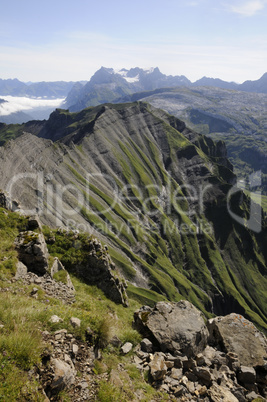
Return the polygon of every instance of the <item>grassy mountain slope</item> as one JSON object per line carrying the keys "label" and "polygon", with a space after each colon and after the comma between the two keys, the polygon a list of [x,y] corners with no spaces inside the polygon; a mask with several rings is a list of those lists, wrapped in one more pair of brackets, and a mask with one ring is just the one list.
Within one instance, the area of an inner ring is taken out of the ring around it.
{"label": "grassy mountain slope", "polygon": [[[27,132],[0,148],[1,174],[0,186],[6,189],[15,175],[24,172],[24,176],[15,181],[12,191],[26,209],[35,209],[38,204],[42,221],[53,226],[64,225],[94,234],[109,244],[110,253],[121,274],[130,282],[129,295],[150,304],[159,299],[179,300],[185,298],[191,301],[207,315],[237,311],[247,316],[261,328],[266,329],[267,282],[266,261],[266,243],[267,229],[264,220],[261,233],[255,234],[234,221],[227,212],[226,197],[235,179],[225,155],[224,145],[191,131],[178,119],[143,103],[118,105],[107,105],[87,109],[77,113],[59,110],[53,113],[48,122],[27,124]],[[239,194],[232,207],[237,214],[249,217],[249,199]],[[38,171],[41,182],[39,189],[36,180]]]}
{"label": "grassy mountain slope", "polygon": [[[134,346],[141,340],[140,336],[132,327],[133,313],[141,305],[131,298],[129,308],[118,305],[107,299],[101,290],[94,286],[88,286],[72,275],[72,281],[76,290],[74,304],[67,304],[58,298],[47,296],[40,286],[35,284],[27,285],[22,280],[14,281],[14,276],[16,269],[17,255],[14,249],[14,241],[19,232],[26,229],[26,219],[15,213],[0,208],[0,401],[35,401],[42,402],[47,400],[41,389],[40,384],[44,387],[45,373],[37,375],[41,366],[48,354],[54,352],[52,345],[44,339],[43,335],[49,330],[53,340],[55,331],[63,329],[73,336],[76,343],[88,350],[92,344],[101,345],[102,353],[101,361],[96,360],[92,371],[88,377],[94,385],[90,390],[91,400],[105,401],[110,400],[130,401],[135,399],[135,392],[141,392],[143,401],[155,400],[160,401],[168,399],[166,395],[153,389],[142,377],[140,373],[132,362],[132,354],[123,357],[118,348],[108,345],[109,341],[115,334],[123,342],[132,342]],[[121,389],[102,378],[101,374],[116,369],[119,363],[127,370],[128,376]],[[77,399],[77,386],[81,379],[81,374],[77,373],[76,385],[69,390],[60,392],[52,399],[59,401],[72,401]],[[81,321],[81,327],[74,328],[70,323],[70,317],[78,317]],[[86,337],[86,331],[89,326],[94,336],[90,343]],[[51,323],[51,315],[57,315],[63,320],[58,323]],[[53,248],[68,244],[62,239],[57,239]],[[31,291],[34,287],[38,290],[34,298]],[[44,233],[49,235],[50,229],[44,227]],[[50,255],[55,255],[50,248]]]}
{"label": "grassy mountain slope", "polygon": [[267,165],[266,156],[267,152],[266,137],[266,113],[267,95],[263,93],[254,93],[242,92],[239,90],[229,90],[212,87],[197,87],[195,88],[163,88],[153,91],[134,94],[130,97],[125,98],[125,100],[143,100],[148,102],[156,107],[160,107],[168,112],[185,121],[188,126],[203,134],[211,136],[214,140],[223,140],[227,144],[228,156],[234,166],[235,172],[240,179],[246,177],[253,172],[261,169],[263,176],[262,190],[267,194]]}

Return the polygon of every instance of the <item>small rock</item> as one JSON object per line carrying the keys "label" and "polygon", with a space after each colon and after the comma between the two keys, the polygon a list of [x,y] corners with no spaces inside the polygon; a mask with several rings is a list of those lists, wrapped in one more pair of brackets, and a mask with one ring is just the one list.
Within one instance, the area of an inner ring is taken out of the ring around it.
{"label": "small rock", "polygon": [[173,392],[176,398],[177,397],[178,397],[184,394],[185,394],[186,390],[185,387],[184,387],[181,385],[177,387],[173,390]]}
{"label": "small rock", "polygon": [[141,350],[144,352],[148,353],[152,353],[153,351],[153,345],[151,341],[149,339],[145,338],[141,341],[140,346],[141,344]]}
{"label": "small rock", "polygon": [[133,344],[129,342],[126,342],[121,348],[122,353],[125,354],[129,353],[132,349],[133,348]]}
{"label": "small rock", "polygon": [[78,327],[78,329],[81,325],[81,321],[80,319],[75,317],[71,317],[70,322],[70,324],[74,327]]}
{"label": "small rock", "polygon": [[134,356],[133,360],[136,365],[141,365],[143,363],[142,358],[141,360],[138,356]]}
{"label": "small rock", "polygon": [[166,368],[164,357],[159,353],[155,353],[154,358],[149,364],[151,374],[155,381],[156,380],[160,380],[164,378],[167,372],[167,366]]}
{"label": "small rock", "polygon": [[193,394],[195,391],[195,386],[193,382],[189,381],[188,382],[186,385],[187,388],[190,393]]}
{"label": "small rock", "polygon": [[52,317],[51,315],[50,322],[52,323],[56,323],[63,322],[63,320],[59,317],[57,315],[53,315]]}
{"label": "small rock", "polygon": [[202,353],[200,353],[196,356],[196,360],[197,366],[203,366],[205,363],[205,358]]}
{"label": "small rock", "polygon": [[166,360],[165,363],[168,369],[175,367],[174,366],[174,361],[172,361]]}
{"label": "small rock", "polygon": [[32,296],[36,294],[37,294],[38,290],[38,288],[34,287],[31,292],[31,294]]}
{"label": "small rock", "polygon": [[238,375],[238,379],[241,383],[246,384],[253,384],[256,380],[256,373],[254,368],[253,367],[241,366]]}
{"label": "small rock", "polygon": [[182,378],[183,376],[183,370],[181,369],[176,368],[172,368],[170,376],[174,379],[177,379],[178,380]]}
{"label": "small rock", "polygon": [[79,349],[78,345],[74,344],[72,346],[72,351],[75,356],[77,354]]}
{"label": "small rock", "polygon": [[196,368],[194,371],[194,372],[197,376],[199,378],[204,382],[209,384],[212,380],[213,379],[213,375],[211,373],[209,368],[205,367],[201,368]]}
{"label": "small rock", "polygon": [[51,364],[53,368],[54,372],[54,376],[50,386],[54,390],[60,391],[61,390],[69,388],[74,382],[76,373],[70,366],[70,365],[63,361],[59,359],[52,359]]}
{"label": "small rock", "polygon": [[206,394],[207,392],[207,387],[205,386],[201,386],[199,383],[196,388],[195,392],[197,396],[202,396]]}
{"label": "small rock", "polygon": [[169,386],[167,384],[163,384],[162,386],[161,384],[160,390],[164,392],[169,392]]}

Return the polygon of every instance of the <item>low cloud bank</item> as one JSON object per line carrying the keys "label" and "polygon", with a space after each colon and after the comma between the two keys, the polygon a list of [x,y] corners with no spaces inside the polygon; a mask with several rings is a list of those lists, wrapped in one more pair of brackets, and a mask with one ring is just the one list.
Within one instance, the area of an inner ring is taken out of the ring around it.
{"label": "low cloud bank", "polygon": [[36,99],[24,97],[2,96],[0,94],[0,99],[7,101],[0,104],[0,116],[4,116],[21,111],[33,111],[37,109],[40,110],[50,108],[56,108],[61,106],[64,101],[62,98],[50,100],[46,99]]}

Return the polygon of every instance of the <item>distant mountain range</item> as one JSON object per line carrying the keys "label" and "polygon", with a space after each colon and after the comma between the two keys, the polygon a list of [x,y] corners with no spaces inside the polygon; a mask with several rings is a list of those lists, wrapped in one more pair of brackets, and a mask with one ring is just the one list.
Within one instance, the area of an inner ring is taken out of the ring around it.
{"label": "distant mountain range", "polygon": [[116,70],[112,68],[101,67],[91,78],[88,82],[84,81],[74,82],[73,81],[67,82],[63,81],[26,83],[22,82],[17,79],[0,79],[0,96],[17,96],[36,97],[53,99],[54,98],[66,98],[66,106],[76,109],[82,109],[85,105],[90,106],[113,101],[121,97],[138,92],[156,90],[154,89],[173,87],[186,87],[205,86],[259,93],[267,93],[267,72],[260,79],[253,81],[246,81],[241,84],[224,81],[218,78],[212,78],[204,77],[192,83],[185,75],[178,76],[166,75],[160,72],[158,67],[145,70],[137,67],[136,68]]}
{"label": "distant mountain range", "polygon": [[253,81],[246,81],[242,84],[238,84],[233,82],[228,82],[218,79],[204,77],[193,83],[184,76],[169,76],[162,74],[158,68],[153,68],[146,70],[138,68],[115,70],[111,68],[101,67],[84,86],[80,83],[73,86],[66,99],[65,106],[72,111],[78,111],[90,106],[95,106],[102,103],[123,101],[128,96],[137,93],[165,88],[182,87],[193,87],[204,86],[243,91],[261,93],[267,93],[267,72],[259,80]]}
{"label": "distant mountain range", "polygon": [[0,95],[5,96],[5,95],[18,96],[34,97],[49,98],[51,99],[56,98],[65,98],[73,86],[75,82],[67,82],[63,81],[53,82],[48,82],[26,83],[22,82],[17,79],[0,79]]}

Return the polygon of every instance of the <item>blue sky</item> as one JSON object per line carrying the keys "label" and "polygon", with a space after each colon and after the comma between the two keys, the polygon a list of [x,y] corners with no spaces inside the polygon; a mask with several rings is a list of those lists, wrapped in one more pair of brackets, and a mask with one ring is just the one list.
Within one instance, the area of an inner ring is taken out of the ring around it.
{"label": "blue sky", "polygon": [[23,81],[89,80],[93,73],[102,66],[117,68],[141,67],[145,68],[158,66],[163,73],[174,75],[186,75],[192,82],[204,76],[239,82],[258,79],[267,71],[267,0],[189,0],[185,1],[175,0],[137,0],[133,1],[109,0],[94,1],[88,0],[45,0],[41,2],[37,0],[0,0],[0,79],[17,78]]}

